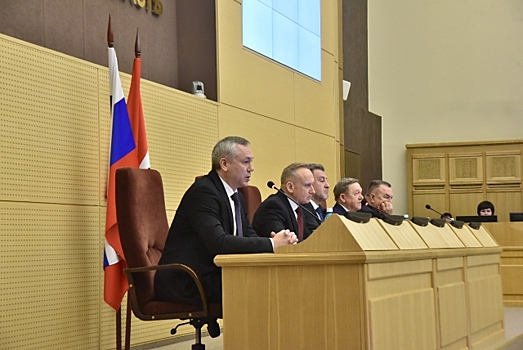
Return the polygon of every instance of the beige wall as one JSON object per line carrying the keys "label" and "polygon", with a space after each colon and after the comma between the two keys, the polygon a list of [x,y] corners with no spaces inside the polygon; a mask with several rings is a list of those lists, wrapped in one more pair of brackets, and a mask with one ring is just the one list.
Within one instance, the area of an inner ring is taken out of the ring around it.
{"label": "beige wall", "polygon": [[320,82],[289,69],[261,55],[242,47],[241,22],[241,4],[233,0],[217,0],[218,66],[219,136],[223,137],[234,133],[242,135],[251,141],[255,159],[254,166],[256,170],[251,183],[261,188],[263,198],[272,192],[265,185],[269,179],[278,184],[282,168],[291,163],[297,161],[322,163],[332,183],[339,179],[340,169],[340,159],[337,151],[340,147],[339,132],[339,101],[340,81],[338,77],[339,67],[339,44],[338,31],[339,3],[331,0],[322,2],[322,81]]}
{"label": "beige wall", "polygon": [[[79,349],[114,349],[114,312],[103,300],[103,282],[102,259],[106,208],[105,191],[110,130],[108,68],[0,34],[0,84],[3,94],[0,106],[0,159],[2,164],[0,194],[0,263],[2,270],[0,289],[0,308],[6,315],[0,321],[0,348]],[[233,0],[217,0],[219,88],[219,102],[211,101],[142,79],[142,97],[152,167],[159,170],[163,178],[168,216],[171,220],[185,190],[193,183],[194,177],[210,170],[210,151],[218,138],[236,133],[251,140],[256,159],[253,184],[259,186],[265,196],[271,191],[264,184],[269,180],[278,181],[282,168],[293,161],[322,162],[334,183],[339,176],[339,129],[338,4],[331,0],[322,1],[323,63],[322,82],[315,81],[242,48],[240,38],[241,4]],[[175,323],[169,321],[143,322],[133,319],[132,345],[172,338],[168,332]],[[128,93],[130,76],[121,73],[124,95]],[[117,48],[118,58],[132,51],[132,45],[128,50]],[[191,334],[193,329],[185,327],[177,335]]]}
{"label": "beige wall", "polygon": [[451,1],[377,0],[369,2],[369,110],[383,117],[383,178],[393,183],[395,198],[395,213],[407,213],[406,144],[413,143],[520,139],[523,126],[523,2],[516,0],[497,1],[491,0],[474,1],[462,0]]}

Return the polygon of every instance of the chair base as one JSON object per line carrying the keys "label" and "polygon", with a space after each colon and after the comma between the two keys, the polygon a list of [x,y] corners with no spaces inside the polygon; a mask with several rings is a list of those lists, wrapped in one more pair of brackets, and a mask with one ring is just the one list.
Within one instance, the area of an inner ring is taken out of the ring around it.
{"label": "chair base", "polygon": [[179,326],[190,324],[195,328],[195,342],[192,346],[191,350],[205,350],[205,345],[201,341],[201,329],[206,323],[208,326],[209,335],[213,338],[219,337],[220,333],[220,329],[216,319],[212,318],[208,319],[196,318],[198,319],[190,319],[189,321],[178,324],[175,328],[171,329],[171,335],[175,335]]}

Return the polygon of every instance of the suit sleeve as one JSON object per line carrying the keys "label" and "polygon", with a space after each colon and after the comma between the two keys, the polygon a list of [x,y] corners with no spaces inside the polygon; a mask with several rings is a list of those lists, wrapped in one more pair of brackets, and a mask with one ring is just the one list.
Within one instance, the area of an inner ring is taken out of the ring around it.
{"label": "suit sleeve", "polygon": [[270,237],[272,231],[276,233],[284,229],[288,229],[294,231],[292,227],[286,227],[285,211],[285,208],[283,208],[274,200],[270,201],[266,200],[268,201],[263,202],[257,210],[253,219],[253,227],[256,232],[259,236],[266,237]]}
{"label": "suit sleeve", "polygon": [[[190,201],[193,205],[190,211],[188,219],[196,234],[211,254],[252,253],[273,252],[272,244],[269,239],[261,237],[239,237],[229,234],[224,227],[230,226],[225,222],[229,220],[230,207],[225,207],[217,193],[210,188],[205,186],[201,186],[191,193]],[[248,230],[252,229],[248,224]]]}

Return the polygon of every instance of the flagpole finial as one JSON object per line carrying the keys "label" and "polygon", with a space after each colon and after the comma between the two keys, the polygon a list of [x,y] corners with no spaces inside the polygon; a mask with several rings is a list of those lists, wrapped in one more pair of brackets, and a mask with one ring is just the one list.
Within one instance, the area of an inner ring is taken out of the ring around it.
{"label": "flagpole finial", "polygon": [[113,47],[114,42],[114,38],[111,26],[111,15],[109,14],[108,26],[107,33],[107,37],[108,47]]}
{"label": "flagpole finial", "polygon": [[141,49],[139,35],[139,29],[137,28],[135,43],[135,56],[136,58],[140,58],[141,56]]}

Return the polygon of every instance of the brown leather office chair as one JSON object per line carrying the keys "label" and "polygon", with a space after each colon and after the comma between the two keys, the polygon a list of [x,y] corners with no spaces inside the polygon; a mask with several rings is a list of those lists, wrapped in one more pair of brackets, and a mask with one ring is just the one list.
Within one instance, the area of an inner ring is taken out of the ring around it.
{"label": "brown leather office chair", "polygon": [[[245,199],[246,205],[246,213],[250,223],[252,223],[253,218],[256,211],[262,202],[260,190],[255,186],[249,185],[245,187],[239,187],[237,190],[241,192]],[[195,181],[204,176],[202,175],[195,177]]]}
{"label": "brown leather office chair", "polygon": [[261,198],[261,194],[258,188],[255,186],[247,185],[249,186],[237,188],[243,195],[245,199],[246,203],[246,213],[250,223],[252,223],[254,215],[256,211],[262,202]]}
{"label": "brown leather office chair", "polygon": [[[128,298],[130,298],[131,306],[133,312],[138,319],[146,321],[173,319],[190,320],[182,324],[190,324],[195,327],[196,335],[196,341],[191,349],[196,350],[206,349],[201,342],[201,329],[205,324],[209,325],[209,335],[214,336],[219,336],[219,328],[215,320],[222,317],[222,304],[207,303],[204,289],[196,272],[188,266],[181,264],[158,265],[169,229],[166,212],[162,179],[158,171],[151,169],[119,168],[116,172],[116,203],[117,217],[121,243],[128,266],[126,270],[129,286]],[[155,301],[154,278],[155,272],[161,269],[178,269],[186,271],[194,280],[199,290],[202,301],[202,306],[173,302]],[[173,335],[176,331],[176,327],[171,331]]]}

